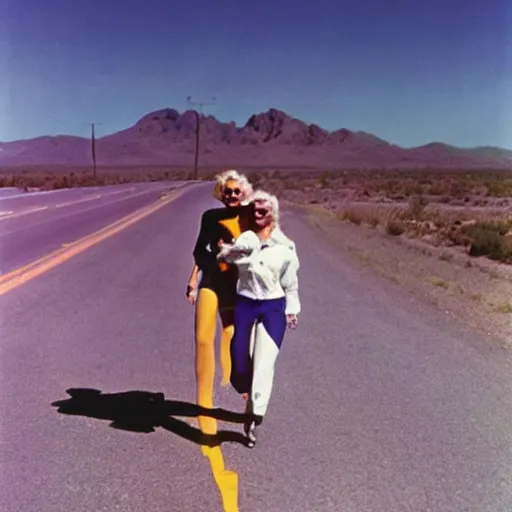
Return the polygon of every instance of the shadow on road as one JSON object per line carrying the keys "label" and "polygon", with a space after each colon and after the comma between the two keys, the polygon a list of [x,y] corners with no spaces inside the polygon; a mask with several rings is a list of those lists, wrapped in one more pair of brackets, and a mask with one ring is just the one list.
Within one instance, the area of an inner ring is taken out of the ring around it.
{"label": "shadow on road", "polygon": [[72,388],[65,391],[72,397],[67,399],[53,402],[51,406],[58,407],[58,413],[81,416],[111,421],[110,427],[133,432],[147,433],[154,432],[156,427],[160,427],[197,444],[212,447],[218,446],[226,442],[232,442],[247,445],[247,439],[243,434],[233,431],[219,431],[214,435],[203,434],[200,430],[172,416],[192,417],[207,416],[223,421],[235,423],[244,423],[247,417],[243,414],[236,413],[222,409],[208,409],[186,402],[166,400],[163,393],[155,393],[144,391],[131,391],[107,394],[103,394],[100,390],[84,388]]}

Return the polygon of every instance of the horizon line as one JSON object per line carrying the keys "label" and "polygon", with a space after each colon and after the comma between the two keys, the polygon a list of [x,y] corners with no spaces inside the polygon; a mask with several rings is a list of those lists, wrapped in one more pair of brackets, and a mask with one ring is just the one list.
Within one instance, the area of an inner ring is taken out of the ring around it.
{"label": "horizon line", "polygon": [[[211,114],[205,114],[191,108],[185,109],[180,112],[176,107],[164,107],[160,109],[150,111],[140,117],[133,123],[125,128],[121,128],[95,138],[96,141],[103,139],[133,127],[145,117],[161,112],[170,111],[176,111],[180,117],[189,112],[198,112],[201,119],[214,118],[218,123],[229,124],[234,123],[236,128],[241,129],[245,126],[251,117],[268,114],[272,111],[278,112],[284,114],[287,118],[301,122],[308,126],[316,126],[328,134],[333,134],[342,130],[347,130],[354,134],[361,133],[375,137],[383,141],[392,146],[397,146],[403,149],[414,149],[436,144],[444,145],[456,149],[483,149],[488,148],[512,151],[512,147],[489,144],[481,144],[469,146],[463,146],[451,144],[440,140],[431,140],[422,144],[410,146],[404,146],[382,138],[374,133],[363,130],[354,130],[344,127],[331,130],[325,129],[317,123],[306,121],[275,107],[270,107],[266,110],[249,115],[246,122],[239,126],[234,120],[224,121]],[[65,133],[58,133],[38,135],[16,139],[4,140],[0,140],[0,144],[9,144],[19,142],[25,142],[45,138],[71,137],[81,139],[90,140],[91,136],[77,135],[70,133]],[[104,122],[98,122],[97,125],[105,126]]]}

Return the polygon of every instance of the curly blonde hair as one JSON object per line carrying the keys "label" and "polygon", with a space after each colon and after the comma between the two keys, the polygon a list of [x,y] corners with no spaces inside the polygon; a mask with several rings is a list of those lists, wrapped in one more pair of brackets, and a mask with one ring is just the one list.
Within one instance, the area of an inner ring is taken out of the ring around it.
{"label": "curly blonde hair", "polygon": [[256,201],[264,203],[269,209],[275,226],[279,226],[279,202],[276,196],[269,193],[263,190],[259,189],[254,192],[249,202],[252,203],[256,202]]}
{"label": "curly blonde hair", "polygon": [[213,193],[213,197],[222,202],[223,196],[223,190],[227,182],[231,180],[237,181],[239,183],[241,191],[241,203],[246,204],[250,201],[253,193],[253,188],[246,176],[233,169],[229,169],[215,176],[215,183]]}

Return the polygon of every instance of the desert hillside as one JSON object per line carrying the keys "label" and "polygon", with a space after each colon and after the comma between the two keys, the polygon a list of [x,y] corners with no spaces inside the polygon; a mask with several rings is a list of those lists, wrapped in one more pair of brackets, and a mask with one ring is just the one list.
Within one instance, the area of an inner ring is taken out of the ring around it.
{"label": "desert hillside", "polygon": [[[219,121],[214,116],[202,116],[201,121],[201,139],[200,150],[202,166],[271,167],[295,167],[315,169],[343,169],[432,168],[501,169],[512,168],[512,151],[500,148],[486,147],[463,149],[436,142],[414,148],[404,148],[391,144],[372,134],[346,129],[327,131],[314,124],[308,124],[277,109],[271,109],[266,112],[252,115],[243,126]],[[97,139],[96,151],[98,166],[127,166],[156,165],[189,166],[194,159],[196,115],[190,110],[180,113],[174,109],[168,108],[147,114],[127,129]],[[87,138],[65,135],[58,135],[0,143],[0,166],[42,166],[53,165],[76,166],[89,165],[91,161],[91,141]]]}

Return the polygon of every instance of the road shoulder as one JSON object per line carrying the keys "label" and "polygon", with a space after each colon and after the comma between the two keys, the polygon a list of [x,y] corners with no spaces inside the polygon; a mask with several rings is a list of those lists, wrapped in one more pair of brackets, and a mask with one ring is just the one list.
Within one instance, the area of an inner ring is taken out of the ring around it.
{"label": "road shoulder", "polygon": [[508,348],[512,348],[512,311],[507,307],[512,296],[512,282],[500,269],[499,265],[490,265],[484,262],[468,263],[469,258],[460,258],[446,251],[440,251],[421,243],[390,236],[374,228],[354,225],[340,220],[332,213],[320,207],[310,206],[304,207],[299,207],[308,223],[324,234],[337,249],[350,256],[360,264],[397,283],[409,291],[419,295],[435,305],[470,331],[476,331],[503,342]]}

